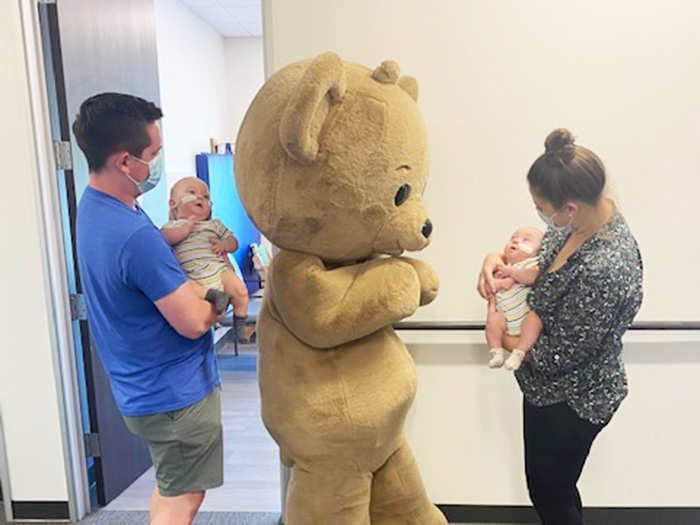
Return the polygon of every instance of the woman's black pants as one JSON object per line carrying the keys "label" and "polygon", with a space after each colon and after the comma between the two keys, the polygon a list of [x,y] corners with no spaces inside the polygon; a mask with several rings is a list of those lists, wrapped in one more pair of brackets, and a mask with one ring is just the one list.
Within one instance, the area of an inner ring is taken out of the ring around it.
{"label": "woman's black pants", "polygon": [[594,439],[605,425],[597,425],[581,419],[565,402],[543,407],[537,407],[524,400],[523,410],[526,478],[530,497],[543,525],[583,525],[582,502],[576,486]]}

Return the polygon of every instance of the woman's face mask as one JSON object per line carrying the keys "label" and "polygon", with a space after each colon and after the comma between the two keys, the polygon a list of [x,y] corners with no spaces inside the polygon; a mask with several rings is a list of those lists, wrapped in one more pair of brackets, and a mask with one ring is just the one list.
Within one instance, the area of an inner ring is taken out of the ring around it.
{"label": "woman's face mask", "polygon": [[562,226],[557,226],[554,219],[558,213],[562,211],[563,207],[550,216],[545,215],[540,209],[536,208],[537,213],[543,222],[550,228],[556,231],[564,231],[570,228],[571,223],[574,218],[570,217],[569,221],[566,225]]}
{"label": "woman's face mask", "polygon": [[140,163],[147,165],[149,170],[148,176],[145,180],[140,182],[133,179],[130,175],[126,174],[127,178],[136,185],[140,193],[138,194],[143,194],[156,187],[162,177],[163,171],[162,152],[156,155],[151,161],[147,162],[139,158],[132,155],[132,158]]}

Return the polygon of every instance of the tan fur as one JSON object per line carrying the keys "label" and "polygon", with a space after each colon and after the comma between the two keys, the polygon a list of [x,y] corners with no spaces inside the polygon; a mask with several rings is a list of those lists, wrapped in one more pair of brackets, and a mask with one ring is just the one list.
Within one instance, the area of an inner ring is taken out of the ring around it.
{"label": "tan fur", "polygon": [[[405,347],[392,328],[392,324],[412,314],[419,306],[431,302],[437,294],[438,278],[428,264],[402,256],[403,250],[422,250],[430,240],[424,235],[428,215],[422,200],[428,173],[428,144],[424,123],[416,105],[417,83],[409,77],[399,77],[398,65],[388,60],[375,70],[342,61],[330,52],[316,58],[291,64],[273,75],[258,93],[245,118],[236,141],[235,172],[240,197],[255,225],[281,249],[272,262],[258,326],[259,378],[264,423],[280,447],[282,460],[293,469],[287,501],[287,525],[443,525],[447,521],[427,499],[416,464],[403,436],[403,425],[416,391],[415,365]],[[396,192],[407,183],[411,188],[404,203],[396,207]]]}

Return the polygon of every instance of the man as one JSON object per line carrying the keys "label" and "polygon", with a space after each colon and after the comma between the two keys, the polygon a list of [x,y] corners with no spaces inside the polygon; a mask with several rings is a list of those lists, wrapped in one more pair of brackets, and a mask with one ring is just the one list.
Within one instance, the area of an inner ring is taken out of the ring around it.
{"label": "man", "polygon": [[173,525],[191,523],[208,489],[220,486],[223,481],[222,429],[219,390],[220,378],[213,348],[211,327],[218,319],[214,306],[205,300],[183,273],[169,245],[138,204],[136,198],[156,185],[162,172],[161,134],[157,123],[163,112],[153,104],[137,97],[115,93],[102,93],[84,101],[73,125],[73,131],[89,165],[90,181],[79,204],[77,221],[78,259],[85,292],[89,326],[110,380],[115,399],[130,431],[146,440],[156,469],[157,485],[151,497],[151,523]]}

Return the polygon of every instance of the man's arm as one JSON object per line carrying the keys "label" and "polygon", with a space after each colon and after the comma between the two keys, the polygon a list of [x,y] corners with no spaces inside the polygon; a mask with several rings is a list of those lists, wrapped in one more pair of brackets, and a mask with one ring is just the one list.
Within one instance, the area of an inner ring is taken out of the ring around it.
{"label": "man's arm", "polygon": [[214,312],[214,305],[204,300],[205,290],[187,279],[173,253],[171,248],[157,229],[153,227],[144,227],[134,233],[124,247],[119,257],[122,278],[125,284],[140,290],[152,301],[170,325],[182,336],[193,339],[200,337],[220,318]]}
{"label": "man's arm", "polygon": [[206,333],[223,315],[217,315],[213,304],[203,299],[197,285],[188,280],[175,290],[155,302],[155,305],[170,325],[182,336],[191,339],[197,339]]}

